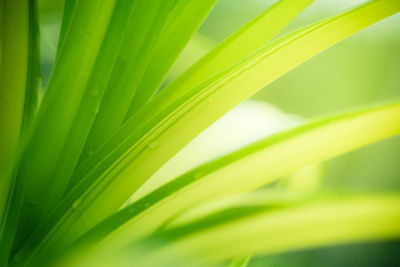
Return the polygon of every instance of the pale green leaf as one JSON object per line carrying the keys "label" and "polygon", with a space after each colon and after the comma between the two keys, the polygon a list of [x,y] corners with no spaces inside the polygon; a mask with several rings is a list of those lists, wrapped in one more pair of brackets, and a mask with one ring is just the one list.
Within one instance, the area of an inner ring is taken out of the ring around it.
{"label": "pale green leaf", "polygon": [[[164,233],[160,233],[160,237],[169,238],[176,242],[167,245],[160,254],[167,255],[181,251],[191,255],[195,255],[202,264],[217,262],[239,255],[245,255],[253,252],[257,255],[262,255],[348,242],[387,240],[400,237],[400,195],[380,195],[321,197],[274,209],[269,209],[267,204],[265,212],[259,211],[252,214],[245,213],[232,220],[220,216],[213,223],[203,224],[198,220],[195,225],[182,225]],[[157,253],[152,256],[158,257]]]}
{"label": "pale green leaf", "polygon": [[[281,0],[258,16],[225,40],[203,57],[169,85],[165,90],[174,93],[174,95],[179,95],[203,81],[215,75],[257,49],[264,45],[278,33],[296,16],[315,0]],[[154,86],[152,90],[144,92],[131,105],[144,104],[155,92],[158,86]],[[134,114],[140,107],[131,106],[130,115]],[[140,100],[142,103],[136,103]]]}
{"label": "pale green leaf", "polygon": [[93,151],[113,134],[121,125],[128,109],[131,101],[138,87],[155,49],[167,17],[176,3],[173,1],[146,0],[148,1],[135,1],[135,5],[132,11],[133,13],[127,23],[127,34],[122,38],[121,48],[122,52],[119,54],[114,66],[101,103],[96,112],[97,113],[86,142],[80,161],[84,161]]}
{"label": "pale green leaf", "polygon": [[166,28],[157,44],[157,47],[154,52],[136,92],[126,115],[126,120],[130,117],[145,104],[149,101],[159,88],[164,78],[179,54],[181,53],[184,47],[211,10],[217,0],[200,1],[196,0],[186,1],[179,1],[175,8],[170,12],[166,24]]}
{"label": "pale green leaf", "polygon": [[391,136],[400,132],[400,103],[351,113],[312,122],[267,138],[235,152],[203,165],[179,177],[116,213],[91,230],[81,241],[85,243],[95,243],[105,238],[105,246],[121,246],[150,234],[174,216],[196,204],[202,201],[231,195],[242,194],[261,187],[301,167],[306,166],[314,162],[323,161],[374,142]]}
{"label": "pale green leaf", "polygon": [[[46,197],[54,195],[60,198],[56,191],[59,185],[55,184],[52,175],[56,169],[64,144],[80,103],[81,98],[88,82],[99,51],[115,4],[115,0],[101,1],[77,1],[76,10],[71,19],[71,25],[67,32],[55,65],[53,73],[36,120],[34,129],[30,137],[30,141],[24,151],[24,156],[21,161],[18,178],[25,183],[24,206],[23,204],[20,232],[20,236],[28,236],[53,206],[57,203]],[[64,184],[60,180],[61,187]]]}
{"label": "pale green leaf", "polygon": [[[247,97],[304,61],[352,34],[371,24],[395,13],[400,10],[400,2],[387,0],[373,1],[345,13],[323,21],[282,38],[250,55],[240,62],[232,66],[176,99],[173,94],[168,96],[162,93],[135,115],[112,137],[100,148],[78,169],[75,175],[86,178],[71,192],[28,244],[27,248],[38,242],[45,242],[42,253],[46,254],[56,244],[68,244],[85,231],[81,221],[89,228],[99,222],[120,207],[134,191],[168,159],[196,135],[231,108]],[[46,234],[50,234],[50,239],[43,239]],[[63,233],[64,239],[57,235]],[[39,251],[32,251],[34,255]]]}

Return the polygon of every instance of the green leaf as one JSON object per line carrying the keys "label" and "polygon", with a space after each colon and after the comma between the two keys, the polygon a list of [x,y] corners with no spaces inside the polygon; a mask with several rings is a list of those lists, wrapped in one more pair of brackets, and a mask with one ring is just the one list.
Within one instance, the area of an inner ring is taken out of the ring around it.
{"label": "green leaf", "polygon": [[[85,178],[83,183],[73,190],[71,197],[74,201],[80,198],[79,213],[89,225],[95,224],[103,219],[106,214],[110,214],[121,206],[133,192],[137,188],[175,153],[194,137],[227,111],[241,101],[295,66],[328,47],[374,22],[396,12],[400,9],[400,3],[387,0],[383,0],[369,3],[345,13],[323,21],[283,38],[261,49],[244,60],[189,91],[188,93],[174,101],[174,97],[166,98],[161,93],[143,109],[135,115],[111,138],[102,146],[83,164],[76,171],[74,175]],[[86,190],[92,183],[91,189]]]}
{"label": "green leaf", "polygon": [[14,237],[20,209],[21,196],[20,184],[15,177],[15,171],[21,146],[24,135],[23,131],[27,131],[33,121],[38,101],[39,62],[38,39],[38,30],[35,1],[13,1],[5,0],[0,3],[1,7],[1,53],[0,87],[0,208],[0,266],[6,266]]}
{"label": "green leaf", "polygon": [[[221,43],[200,60],[192,66],[183,74],[169,85],[167,91],[172,90],[176,93],[182,94],[184,91],[198,84],[236,62],[267,43],[270,40],[280,31],[297,15],[315,0],[281,0],[270,8],[265,11]],[[143,90],[138,92],[130,108],[129,115],[133,114],[152,97],[160,85],[161,80],[155,79],[153,71],[148,73],[150,77],[144,77],[143,86]],[[177,20],[178,25],[185,25],[183,20],[194,16],[188,12],[181,18]],[[165,58],[165,54],[171,50],[163,48],[159,52],[158,58]],[[177,28],[170,31],[166,38],[174,38]],[[164,78],[166,71],[171,67],[170,63],[159,77]],[[192,11],[197,13],[199,8],[194,3]],[[168,42],[173,48],[176,42]],[[157,60],[157,56],[153,59]]]}
{"label": "green leaf", "polygon": [[81,243],[94,244],[106,237],[105,246],[121,246],[150,234],[170,219],[193,205],[204,200],[245,193],[261,187],[310,163],[323,161],[374,142],[391,136],[400,132],[400,103],[349,113],[312,122],[272,136],[216,160],[203,165],[177,178],[114,214],[92,229],[81,239]]}
{"label": "green leaf", "polygon": [[189,210],[190,216],[186,212],[165,229],[161,229],[151,236],[138,242],[133,243],[122,249],[105,247],[95,250],[84,250],[80,248],[78,254],[70,254],[66,257],[57,259],[63,264],[66,260],[71,260],[72,264],[63,266],[86,266],[103,258],[109,261],[112,255],[121,255],[121,252],[137,255],[130,260],[131,264],[140,264],[143,259],[151,259],[159,263],[173,263],[176,255],[190,260],[187,266],[213,266],[234,257],[239,258],[230,264],[239,264],[249,259],[248,253],[256,255],[269,254],[346,242],[352,242],[384,240],[396,238],[400,235],[400,212],[397,207],[400,202],[400,195],[394,194],[342,195],[315,195],[305,198],[281,197],[273,197],[271,190],[261,190],[257,192],[238,197],[209,202]]}
{"label": "green leaf", "polygon": [[78,0],[64,0],[63,15],[59,37],[58,43],[57,54],[61,49],[62,46],[64,42],[65,36],[70,26],[71,28],[71,19]]}
{"label": "green leaf", "polygon": [[59,200],[67,190],[68,184],[70,187],[80,180],[71,180],[72,173],[78,162],[96,115],[115,66],[117,60],[130,48],[126,46],[122,46],[123,39],[130,35],[132,31],[129,27],[128,22],[132,16],[135,16],[135,10],[137,2],[129,0],[122,0],[117,2],[107,29],[107,31],[89,79],[85,89],[78,109],[68,133],[58,160],[55,165],[57,168],[53,170],[52,179],[58,181],[53,186],[53,191],[49,198],[49,202],[53,203]]}
{"label": "green leaf", "polygon": [[56,62],[54,70],[35,123],[34,129],[27,147],[24,151],[24,155],[18,175],[18,179],[26,183],[23,209],[21,221],[22,225],[20,235],[25,236],[30,234],[40,221],[57,202],[50,201],[47,197],[52,194],[55,186],[52,174],[56,169],[65,141],[87,84],[104,36],[114,5],[115,0],[105,1],[77,1],[76,11],[71,19],[71,27],[67,32]]}
{"label": "green leaf", "polygon": [[[246,192],[250,190],[268,183],[281,176],[290,172],[296,168],[316,160],[333,156],[366,144],[383,135],[390,135],[400,131],[400,124],[392,125],[385,129],[380,134],[368,132],[369,129],[377,129],[379,125],[390,125],[392,121],[398,121],[400,114],[400,105],[396,104],[388,107],[353,113],[308,124],[262,141],[219,160],[205,165],[181,177],[157,190],[150,195],[122,210],[96,227],[84,237],[83,242],[95,243],[103,238],[109,233],[115,230],[107,239],[107,241],[119,245],[128,243],[150,233],[156,229],[168,219],[201,200],[207,198]],[[322,145],[336,138],[341,141],[331,145],[330,149]],[[315,142],[318,140],[316,146],[309,146],[310,141]],[[356,136],[355,141],[343,137]],[[363,132],[366,136],[361,135],[355,136],[359,132]],[[105,242],[106,246],[111,245]]]}
{"label": "green leaf", "polygon": [[145,104],[150,100],[159,88],[166,75],[178,56],[209,13],[217,0],[208,0],[206,1],[183,1],[179,2],[169,15],[162,37],[159,41],[136,92],[126,115],[125,120],[130,117]]}
{"label": "green leaf", "polygon": [[40,76],[40,59],[39,36],[39,24],[37,12],[36,1],[34,0],[29,1],[29,41],[29,50],[28,69],[26,91],[24,109],[24,118],[23,123],[22,132],[29,132],[33,124],[39,105]]}
{"label": "green leaf", "polygon": [[229,267],[247,267],[250,262],[250,261],[252,257],[252,255],[248,255],[250,256],[246,256],[238,258],[232,261],[228,266]]}
{"label": "green leaf", "polygon": [[[114,79],[114,83],[110,83],[115,85],[115,82],[120,80],[120,74],[119,72],[123,66],[122,63],[127,62],[125,57],[131,49],[131,43],[135,43],[135,39],[137,39],[137,27],[141,26],[135,24],[136,20],[132,21],[126,26],[126,21],[120,20],[124,13],[127,8],[122,5],[118,3],[122,8],[122,15],[121,12],[115,12],[115,20],[119,21],[119,23],[112,20],[112,24],[111,28],[115,26],[116,31],[121,28],[126,28],[124,35],[128,37],[123,38],[121,42],[125,42],[121,44],[119,53],[115,53],[115,44],[112,43],[117,39],[121,39],[112,34],[113,29],[110,29],[106,36],[106,41],[110,39],[110,43],[102,54],[103,56],[99,57],[101,62],[102,70],[96,69],[93,73],[95,74],[91,80],[94,88],[98,85],[100,80],[105,79],[104,77],[107,77],[104,73],[111,70],[109,69],[115,69],[114,76],[113,78],[108,76],[106,83],[104,83],[104,87],[107,86],[110,92],[114,91],[115,87],[108,84],[108,80]],[[93,122],[93,118],[97,115],[92,113],[92,109],[100,110],[99,103],[95,108],[90,102],[91,93],[87,93],[89,101],[84,98],[81,105],[82,110],[78,110],[79,117],[77,115],[75,124],[71,129],[78,129],[82,128],[85,130],[79,131],[75,131],[74,139],[80,141],[79,145],[79,149],[74,146],[70,143],[66,142],[65,148],[71,150],[73,155],[80,155],[82,148],[82,142],[84,143],[86,141],[86,137]],[[72,180],[69,183],[69,187],[68,191],[76,185],[82,177],[74,176]],[[116,62],[114,57],[114,61],[109,59],[106,55],[112,56],[114,54],[118,55],[119,63],[113,66],[113,68],[109,67],[111,62]],[[132,16],[136,16],[136,13],[141,11],[135,8],[131,15]],[[63,161],[58,164],[59,170],[65,161],[65,157],[64,155]],[[188,2],[184,1],[180,1],[179,4],[182,5],[182,3],[193,3],[193,1]],[[130,59],[131,63],[135,63],[135,58],[134,56]],[[130,72],[126,70],[125,74],[130,76]],[[70,171],[66,171],[71,175],[72,168],[69,168]],[[126,86],[126,88],[124,89],[132,90],[132,88]],[[115,109],[113,109],[113,116],[115,116]],[[104,129],[102,129],[101,134],[104,135]],[[153,64],[160,65],[158,61]],[[100,91],[104,91],[104,88],[101,88]],[[84,154],[81,159],[86,157]],[[86,116],[90,118],[85,120]],[[144,49],[145,45],[140,48]],[[63,172],[58,171],[59,174]],[[158,28],[161,25],[157,25]],[[107,125],[107,129],[110,127]],[[76,161],[73,163],[76,164]],[[102,121],[105,123],[106,121]],[[65,152],[63,153],[65,156]]]}
{"label": "green leaf", "polygon": [[[173,102],[174,97],[165,98],[162,92],[151,102],[133,117],[112,137],[78,168],[74,175],[84,178],[85,182],[80,185],[74,193],[77,199],[80,195],[87,200],[86,204],[82,202],[80,208],[92,210],[89,215],[84,217],[86,221],[100,221],[107,212],[109,214],[120,207],[132,193],[138,187],[175,153],[195,136],[207,127],[224,113],[238,103],[295,66],[340,40],[376,21],[396,12],[400,9],[400,3],[386,0],[369,3],[343,14],[316,24],[283,38],[251,55],[247,59],[228,69],[199,86],[192,89],[186,94]],[[83,195],[83,191],[95,180],[99,182]],[[102,187],[107,184],[107,188]]]}
{"label": "green leaf", "polygon": [[[28,23],[29,17],[29,8],[28,4],[22,3],[15,3],[12,1],[4,1],[2,11],[2,49],[0,81],[0,124],[1,128],[0,135],[0,177],[2,177],[0,185],[0,214],[3,214],[13,171],[23,120],[27,79],[28,73],[27,65],[29,58],[29,27]],[[20,16],[25,18],[21,20]]]}
{"label": "green leaf", "polygon": [[[338,16],[320,22],[276,41],[252,54],[240,62],[232,66],[176,99],[174,95],[167,97],[161,93],[128,121],[125,125],[78,168],[74,175],[85,178],[75,187],[27,244],[26,248],[43,241],[41,253],[46,254],[56,244],[69,244],[89,228],[96,224],[120,207],[135,190],[167,160],[195,136],[233,106],[289,70],[332,45],[371,24],[395,13],[400,9],[400,3],[388,0],[381,0],[371,2]],[[37,256],[38,251],[32,251],[32,255]],[[85,227],[80,223],[85,221]],[[52,237],[43,239],[47,235]]]}
{"label": "green leaf", "polygon": [[123,52],[119,56],[115,64],[102,101],[86,142],[81,161],[87,158],[96,148],[113,134],[121,125],[134,95],[155,49],[168,14],[174,7],[176,1],[167,1],[151,0],[149,1],[136,1],[136,5],[133,11],[134,13],[128,23],[129,34],[126,34],[121,44]]}
{"label": "green leaf", "polygon": [[[227,220],[222,217],[213,224],[200,224],[201,220],[194,222],[201,228],[193,228],[182,236],[180,230],[188,229],[189,225],[182,225],[160,234],[158,238],[176,241],[167,245],[159,254],[164,255],[173,254],[180,250],[190,255],[196,255],[201,263],[210,263],[222,261],[238,255],[244,255],[254,252],[256,256],[287,251],[348,242],[376,240],[386,240],[400,237],[400,195],[371,195],[323,197],[311,199],[307,201],[298,201],[294,204],[270,210],[267,204],[265,212],[256,212],[251,215],[247,214],[240,216],[233,220]],[[157,257],[159,253],[153,253],[152,257]]]}

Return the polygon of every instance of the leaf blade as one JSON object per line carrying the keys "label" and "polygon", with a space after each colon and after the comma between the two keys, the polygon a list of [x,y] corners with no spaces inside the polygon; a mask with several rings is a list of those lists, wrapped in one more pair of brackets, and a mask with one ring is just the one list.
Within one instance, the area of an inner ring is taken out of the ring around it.
{"label": "leaf blade", "polygon": [[[316,24],[280,40],[260,51],[204,84],[192,90],[178,100],[171,98],[172,104],[161,97],[156,98],[145,108],[130,120],[81,167],[77,175],[86,177],[71,193],[60,206],[61,207],[39,232],[37,236],[46,235],[47,230],[55,225],[52,231],[60,231],[67,225],[76,224],[70,230],[72,234],[68,237],[79,236],[83,231],[77,222],[83,219],[92,226],[116,210],[132,193],[132,188],[136,188],[173,154],[203,129],[209,125],[231,107],[292,68],[321,51],[365,27],[397,12],[400,8],[400,3],[387,0],[380,0],[371,2],[343,14]],[[268,73],[264,77],[265,68],[274,62],[279,62],[283,59],[279,68],[274,69],[274,73]],[[308,47],[322,37],[330,37],[315,47]],[[307,53],[299,54],[297,48],[307,46]],[[71,221],[65,220],[63,215],[77,214]],[[248,88],[247,80],[252,77],[258,79]],[[291,56],[294,52],[296,61],[286,62]],[[74,208],[70,208],[76,200],[80,203]],[[155,147],[151,145],[156,139],[159,144]],[[38,238],[32,242],[39,242],[43,236]],[[141,179],[131,180],[132,175]],[[148,115],[149,110],[157,110]],[[58,216],[62,217],[57,225]],[[108,201],[113,196],[113,202]],[[249,75],[235,75],[242,73]],[[239,91],[245,87],[246,91]],[[227,102],[226,95],[230,95]]]}
{"label": "leaf blade", "polygon": [[21,182],[17,180],[15,175],[20,155],[20,151],[26,137],[26,133],[33,123],[38,101],[39,61],[37,12],[35,1],[16,2],[12,1],[2,1],[0,10],[1,14],[1,32],[0,59],[1,63],[0,78],[0,184],[0,264],[5,266],[8,262],[15,234],[19,216],[22,197]]}
{"label": "leaf blade", "polygon": [[25,227],[20,227],[22,236],[28,235],[39,223],[42,218],[56,203],[47,202],[45,197],[51,192],[52,178],[50,173],[54,170],[65,140],[87,83],[89,78],[91,69],[94,63],[104,35],[105,29],[114,7],[115,0],[105,2],[97,1],[89,3],[85,1],[78,1],[71,22],[76,30],[68,30],[57,59],[53,73],[46,93],[36,118],[35,124],[23,153],[22,160],[19,167],[17,178],[23,181],[25,185],[25,192],[21,223]]}
{"label": "leaf blade", "polygon": [[[261,187],[301,167],[331,158],[400,132],[400,103],[392,105],[344,114],[312,122],[272,136],[216,160],[203,165],[177,178],[116,213],[95,227],[84,236],[81,241],[93,244],[105,238],[105,246],[120,246],[141,238],[151,233],[178,214],[196,204],[205,200],[246,193]],[[337,140],[336,142],[329,144],[331,140]],[[387,125],[385,130],[380,126]],[[365,134],[355,136],[361,132]]]}
{"label": "leaf blade", "polygon": [[[300,1],[286,0],[281,0],[258,16],[221,43],[215,48],[197,62],[169,85],[165,90],[169,91],[173,91],[177,94],[182,94],[186,90],[196,85],[224,69],[257,49],[269,41],[293,19],[297,15],[315,0],[304,0]],[[139,101],[144,103],[155,93],[154,88],[153,92],[149,91],[138,96],[139,100],[133,101],[129,114],[133,114],[140,108],[133,106]]]}
{"label": "leaf blade", "polygon": [[137,5],[133,11],[135,13],[128,22],[128,26],[129,34],[125,35],[121,44],[123,52],[118,57],[100,105],[86,142],[80,161],[84,161],[99,145],[110,137],[121,125],[141,79],[154,51],[162,29],[168,14],[175,5],[175,1],[162,1],[153,0],[145,2],[137,1]]}
{"label": "leaf blade", "polygon": [[[398,237],[400,233],[399,223],[400,219],[399,202],[399,195],[392,195],[366,195],[347,197],[332,197],[315,199],[304,203],[262,213],[258,215],[227,222],[178,239],[175,245],[165,249],[169,253],[176,249],[182,251],[192,250],[204,262],[217,262],[235,255],[241,255],[254,251],[256,255],[274,253],[326,245],[350,242],[376,240],[388,240]],[[208,253],[211,249],[215,253]],[[328,232],[327,229],[336,229]]]}
{"label": "leaf blade", "polygon": [[[115,209],[119,207],[111,207],[112,203],[105,204],[105,200],[112,196],[117,202],[116,197],[121,197],[120,201],[121,205],[132,192],[132,188],[136,188],[173,154],[182,146],[230,108],[301,62],[366,26],[382,18],[397,12],[400,8],[400,3],[387,0],[373,1],[337,16],[323,21],[276,41],[225,72],[218,77],[214,77],[190,92],[170,107],[168,101],[160,95],[150,106],[152,110],[157,110],[155,114],[141,117],[150,111],[144,109],[142,114],[135,116],[121,129],[120,134],[114,135],[115,139],[123,139],[124,131],[131,133],[124,144],[116,143],[111,139],[90,160],[75,173],[80,176],[88,175],[93,177],[102,173],[101,169],[106,168],[107,162],[113,160],[112,168],[102,179],[114,185],[93,190],[101,194],[104,201],[96,200],[97,204],[91,203],[92,212],[88,219],[100,218],[95,212],[95,206],[102,207],[104,212],[106,208]],[[134,145],[128,151],[124,150],[123,146],[129,143]],[[315,40],[319,40],[325,38],[324,42],[312,45]],[[137,125],[142,123],[140,119],[144,119],[144,126],[141,130]],[[111,148],[115,148],[113,152],[108,155],[105,151]],[[99,160],[107,156],[111,157],[99,164]],[[118,163],[114,162],[119,158],[121,151],[123,156]],[[127,182],[132,187],[126,188],[123,181]],[[91,164],[98,164],[93,170]],[[276,67],[272,70],[268,67],[272,65]],[[131,181],[131,176],[139,178]],[[135,125],[132,133],[131,123]],[[382,12],[376,12],[378,6]],[[255,82],[250,85],[249,80]],[[156,122],[154,128],[152,122]],[[112,176],[119,179],[114,180]]]}

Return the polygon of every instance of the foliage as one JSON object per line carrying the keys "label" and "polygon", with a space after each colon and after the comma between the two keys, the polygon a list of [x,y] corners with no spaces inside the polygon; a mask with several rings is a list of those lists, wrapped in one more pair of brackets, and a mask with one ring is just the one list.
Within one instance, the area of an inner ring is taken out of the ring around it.
{"label": "foliage", "polygon": [[155,183],[149,178],[189,142],[232,108],[278,78],[317,54],[366,27],[400,11],[400,2],[396,0],[373,0],[342,13],[276,38],[277,34],[313,1],[309,0],[280,0],[222,42],[165,87],[163,82],[176,59],[212,9],[217,1],[157,0],[66,0],[54,69],[42,100],[39,96],[39,39],[37,2],[33,0],[3,0],[1,4],[0,143],[0,266],[98,266],[110,264],[119,266],[142,265],[209,265],[230,262],[230,266],[246,266],[251,256],[344,242],[397,238],[400,234],[400,197],[395,194],[338,195],[328,196],[318,194],[304,197],[282,193],[277,196],[269,190],[254,191],[302,167],[329,159],[400,133],[400,102],[381,104],[314,120],[264,139],[204,164],[163,184],[153,184],[154,190],[128,204],[130,197],[145,183]]}

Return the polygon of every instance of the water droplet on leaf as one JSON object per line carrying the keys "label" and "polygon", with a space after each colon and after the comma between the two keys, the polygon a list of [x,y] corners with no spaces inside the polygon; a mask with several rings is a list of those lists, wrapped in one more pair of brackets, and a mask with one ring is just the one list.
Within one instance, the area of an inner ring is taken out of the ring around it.
{"label": "water droplet on leaf", "polygon": [[81,203],[81,199],[79,199],[75,201],[72,206],[73,209],[77,209]]}
{"label": "water droplet on leaf", "polygon": [[152,141],[154,142],[150,142],[148,145],[148,148],[153,149],[157,147],[157,142],[156,141]]}

